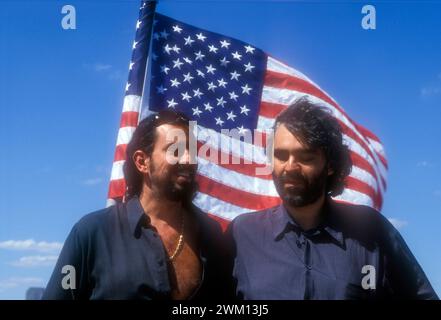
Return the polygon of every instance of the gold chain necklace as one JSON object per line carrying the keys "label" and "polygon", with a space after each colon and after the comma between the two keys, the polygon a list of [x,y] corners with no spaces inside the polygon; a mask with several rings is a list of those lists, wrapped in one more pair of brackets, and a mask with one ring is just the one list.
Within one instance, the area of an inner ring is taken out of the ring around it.
{"label": "gold chain necklace", "polygon": [[168,257],[170,258],[169,259],[172,263],[175,258],[181,251],[183,247],[184,241],[184,212],[182,215],[181,230],[179,238],[178,243],[172,255]]}

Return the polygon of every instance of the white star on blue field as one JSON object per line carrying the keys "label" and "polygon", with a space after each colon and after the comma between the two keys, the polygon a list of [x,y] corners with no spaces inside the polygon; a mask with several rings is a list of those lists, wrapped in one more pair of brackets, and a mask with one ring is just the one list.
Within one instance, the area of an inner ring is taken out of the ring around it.
{"label": "white star on blue field", "polygon": [[[200,117],[222,108],[226,104],[238,101],[236,109],[217,114],[210,119],[210,126],[234,126],[243,131],[252,108],[244,99],[254,91],[246,76],[258,70],[249,58],[259,48],[304,73],[334,98],[354,120],[375,133],[384,143],[389,164],[388,183],[382,213],[394,223],[423,268],[437,293],[441,296],[441,239],[439,235],[441,227],[441,49],[441,5],[433,2],[374,3],[377,11],[377,29],[368,31],[361,28],[361,3],[345,2],[328,4],[323,2],[255,1],[165,1],[158,4],[157,11],[174,19],[252,44],[247,48],[233,49],[227,39],[207,44],[205,49],[158,66],[158,72],[176,75],[154,88],[167,96],[167,90],[180,90],[176,99],[167,101],[170,106],[198,99],[202,102],[189,112]],[[76,30],[62,30],[62,3],[45,1],[6,1],[0,11],[0,267],[0,299],[24,299],[28,287],[44,287],[52,271],[61,246],[75,222],[84,215],[105,206],[110,175],[123,100],[129,68],[134,68],[130,61],[137,22],[139,1],[110,2],[73,0],[69,2],[76,8]],[[202,33],[187,35],[182,25],[169,32],[183,35],[180,44],[170,43],[166,50],[177,56],[183,47],[210,40]],[[186,85],[204,76],[209,78],[228,64],[241,62],[241,68],[221,79],[211,79],[200,88],[186,89]],[[229,52],[215,63],[193,72],[187,70],[190,63],[197,64],[207,55]],[[206,102],[207,95],[221,90],[226,92]],[[159,33],[153,36],[159,39],[170,35]]]}

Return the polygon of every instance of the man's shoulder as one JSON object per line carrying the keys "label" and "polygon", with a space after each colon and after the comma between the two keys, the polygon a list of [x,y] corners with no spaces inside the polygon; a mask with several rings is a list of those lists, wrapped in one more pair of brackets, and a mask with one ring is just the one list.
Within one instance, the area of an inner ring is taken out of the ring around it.
{"label": "man's shoulder", "polygon": [[112,206],[91,212],[87,214],[80,218],[73,228],[80,236],[82,235],[84,236],[96,233],[97,231],[101,230],[107,226],[109,222],[116,218],[117,215],[121,208],[121,204],[117,204]]}
{"label": "man's shoulder", "polygon": [[381,213],[377,210],[369,206],[365,205],[354,204],[345,202],[341,202],[333,200],[331,204],[333,212],[339,217],[345,221],[350,221],[354,223],[369,223],[373,221],[377,221],[382,219]]}
{"label": "man's shoulder", "polygon": [[232,222],[232,226],[234,230],[248,230],[254,233],[254,232],[267,227],[271,223],[270,221],[273,216],[277,210],[279,210],[280,206],[276,206],[271,208],[270,208],[259,211],[256,211],[242,214],[236,217]]}
{"label": "man's shoulder", "polygon": [[362,240],[373,241],[377,241],[384,237],[386,233],[395,232],[396,230],[388,219],[377,210],[369,206],[365,205],[350,204],[348,203],[333,201],[332,203],[333,211],[339,222],[340,227],[343,228],[344,233],[348,236],[353,236]]}

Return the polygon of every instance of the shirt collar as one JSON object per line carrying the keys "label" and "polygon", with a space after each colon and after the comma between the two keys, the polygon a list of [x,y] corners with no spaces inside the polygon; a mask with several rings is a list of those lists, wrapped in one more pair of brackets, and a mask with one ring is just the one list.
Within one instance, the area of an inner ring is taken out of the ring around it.
{"label": "shirt collar", "polygon": [[140,226],[145,225],[147,225],[149,221],[149,218],[145,213],[137,196],[133,196],[126,204],[126,208],[128,220],[129,225],[131,233],[135,235]]}
{"label": "shirt collar", "polygon": [[[326,199],[325,204],[323,208],[323,213],[325,217],[322,223],[315,229],[307,233],[313,234],[319,232],[323,230],[331,236],[339,245],[344,246],[344,239],[343,234],[340,229],[336,213],[334,207],[332,199]],[[285,233],[289,232],[290,230],[294,230],[298,232],[303,232],[300,226],[296,222],[290,215],[285,207],[283,203],[277,207],[273,215],[273,235],[275,240],[279,240],[283,237]]]}
{"label": "shirt collar", "polygon": [[[142,207],[140,202],[138,196],[134,196],[128,200],[126,204],[126,208],[129,226],[132,234],[137,235],[139,231],[139,227],[144,226],[150,226],[150,219],[148,215],[147,215]],[[196,207],[193,204],[190,209],[193,212],[196,219],[201,225],[201,234],[205,235],[206,230],[204,229],[203,222],[203,213]]]}
{"label": "shirt collar", "polygon": [[297,226],[297,225],[293,219],[291,218],[283,204],[280,204],[275,210],[273,213],[272,226],[274,239],[277,240],[281,239],[285,233],[289,230],[289,225]]}

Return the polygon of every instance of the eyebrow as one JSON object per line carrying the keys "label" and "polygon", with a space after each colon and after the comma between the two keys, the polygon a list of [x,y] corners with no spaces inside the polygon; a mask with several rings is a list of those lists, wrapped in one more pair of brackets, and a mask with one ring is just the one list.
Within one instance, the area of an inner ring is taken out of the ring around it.
{"label": "eyebrow", "polygon": [[[297,149],[294,151],[295,153],[308,154],[314,154],[319,150],[315,149],[307,148],[309,149]],[[279,148],[274,148],[274,152],[279,151],[288,151],[287,149]]]}

